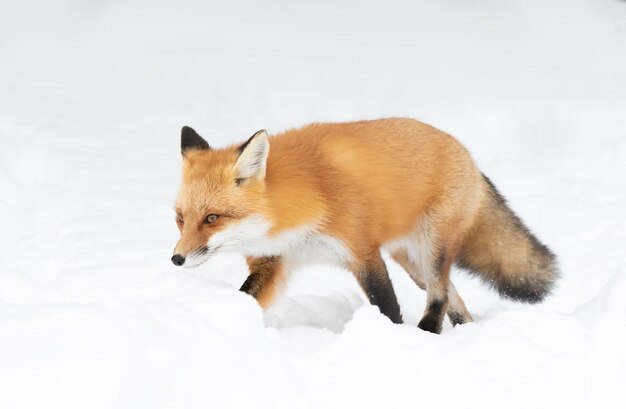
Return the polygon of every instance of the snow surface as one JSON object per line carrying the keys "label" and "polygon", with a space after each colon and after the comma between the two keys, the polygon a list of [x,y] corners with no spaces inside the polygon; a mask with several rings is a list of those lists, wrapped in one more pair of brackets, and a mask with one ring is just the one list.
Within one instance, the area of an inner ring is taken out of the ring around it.
{"label": "snow surface", "polygon": [[[0,408],[211,408],[244,407],[311,408],[482,408],[625,407],[626,363],[626,227],[626,2],[614,0],[388,1],[231,1],[227,2],[83,1],[1,2],[0,17]],[[558,254],[563,275],[553,296],[538,307],[503,301],[476,280],[456,270],[452,278],[477,322],[453,328],[447,323],[441,336],[416,329],[426,297],[396,264],[388,263],[406,323],[394,326],[365,300],[353,277],[339,268],[310,267],[296,273],[284,298],[264,313],[251,298],[237,291],[247,272],[241,255],[218,256],[193,271],[175,268],[168,260],[178,236],[172,207],[180,176],[179,129],[191,124],[216,147],[243,140],[262,127],[274,132],[314,121],[350,120],[408,115],[435,125],[460,139],[534,232]]]}

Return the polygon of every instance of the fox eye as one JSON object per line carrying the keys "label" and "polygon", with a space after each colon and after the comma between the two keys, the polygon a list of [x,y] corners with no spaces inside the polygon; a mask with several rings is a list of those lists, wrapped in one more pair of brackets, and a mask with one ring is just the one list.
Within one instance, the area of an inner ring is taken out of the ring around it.
{"label": "fox eye", "polygon": [[209,214],[205,220],[205,224],[211,224],[218,220],[220,216],[216,214]]}

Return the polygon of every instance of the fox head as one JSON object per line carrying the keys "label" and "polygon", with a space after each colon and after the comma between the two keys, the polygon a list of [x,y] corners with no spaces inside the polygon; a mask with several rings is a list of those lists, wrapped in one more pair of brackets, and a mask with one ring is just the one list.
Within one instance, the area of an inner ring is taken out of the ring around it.
{"label": "fox head", "polygon": [[260,215],[265,207],[265,175],[269,146],[268,136],[265,130],[258,131],[243,144],[223,149],[212,149],[207,142],[191,128],[183,127],[181,133],[181,149],[183,160],[182,182],[175,206],[176,220],[181,236],[174,250],[172,261],[176,266],[195,267],[206,261],[213,254],[223,251],[239,251],[247,245],[262,238],[268,230],[268,225]]}

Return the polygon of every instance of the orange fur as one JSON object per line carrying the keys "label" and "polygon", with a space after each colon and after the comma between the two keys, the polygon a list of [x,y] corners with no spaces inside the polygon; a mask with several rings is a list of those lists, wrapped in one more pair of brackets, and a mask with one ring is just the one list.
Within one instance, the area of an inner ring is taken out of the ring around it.
{"label": "orange fur", "polygon": [[267,210],[279,230],[301,224],[313,219],[324,219],[327,232],[344,240],[358,254],[408,233],[420,216],[433,207],[440,206],[442,213],[454,215],[444,221],[447,225],[441,227],[446,234],[453,235],[458,231],[458,220],[467,217],[467,207],[461,211],[454,209],[460,200],[471,196],[469,202],[478,202],[480,192],[460,192],[463,186],[480,186],[480,173],[475,167],[468,154],[457,141],[442,132],[413,120],[401,119],[388,119],[340,124],[314,124],[301,129],[286,132],[270,139],[271,147],[266,180],[269,201],[272,205]]}

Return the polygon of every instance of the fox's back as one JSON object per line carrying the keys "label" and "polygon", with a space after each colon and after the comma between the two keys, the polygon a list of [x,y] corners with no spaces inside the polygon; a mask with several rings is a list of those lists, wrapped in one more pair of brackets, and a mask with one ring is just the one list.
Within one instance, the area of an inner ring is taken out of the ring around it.
{"label": "fox's back", "polygon": [[329,229],[349,226],[355,231],[342,234],[366,234],[372,239],[383,242],[406,233],[426,211],[444,197],[463,200],[468,193],[460,187],[479,183],[480,175],[467,151],[452,137],[430,126],[415,120],[398,118],[346,123],[314,124],[271,137],[267,169],[268,194],[275,193],[275,200],[285,197],[307,198],[300,205],[302,217],[320,215],[332,221],[327,225]]}

